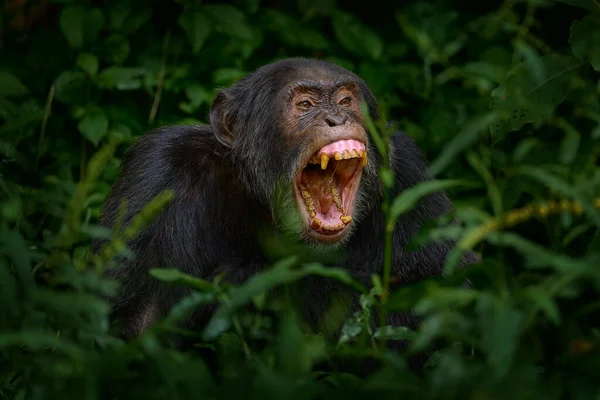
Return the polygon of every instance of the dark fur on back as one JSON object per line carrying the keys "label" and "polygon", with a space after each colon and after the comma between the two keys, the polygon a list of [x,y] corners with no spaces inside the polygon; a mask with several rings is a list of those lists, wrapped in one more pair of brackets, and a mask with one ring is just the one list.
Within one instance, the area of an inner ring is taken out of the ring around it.
{"label": "dark fur on back", "polygon": [[[286,85],[309,75],[317,79],[343,75],[352,77],[359,86],[363,101],[367,102],[373,118],[379,117],[375,98],[364,82],[341,67],[320,61],[301,59],[289,59],[263,67],[220,94],[220,117],[226,119],[237,134],[232,149],[217,140],[210,126],[176,126],[160,128],[139,138],[122,159],[122,170],[102,210],[101,225],[113,226],[122,199],[128,200],[126,222],[155,196],[167,189],[175,191],[175,199],[153,223],[129,245],[136,257],[130,260],[121,259],[117,268],[107,270],[106,275],[121,281],[122,287],[112,304],[116,319],[122,324],[124,337],[132,337],[155,318],[159,318],[186,293],[186,289],[168,287],[148,276],[148,269],[154,267],[176,267],[188,274],[208,279],[223,271],[229,272],[229,280],[235,283],[243,282],[268,264],[257,238],[257,229],[264,226],[276,227],[270,201],[273,188],[282,177],[291,179],[298,166],[294,156],[303,144],[302,140],[289,146],[280,133],[281,103],[277,101]],[[363,174],[363,213],[346,245],[339,265],[368,285],[372,274],[380,271],[383,263],[384,223],[377,172],[382,160],[368,141],[369,169]],[[394,234],[393,273],[404,283],[442,274],[441,268],[452,243],[434,243],[412,252],[404,252],[403,247],[425,220],[445,215],[453,206],[444,193],[436,193],[422,200],[415,209],[399,219]],[[404,133],[398,131],[392,138],[392,163],[396,176],[396,193],[427,179],[425,160],[414,141]],[[315,326],[328,307],[332,295],[344,289],[338,283],[321,279],[307,279],[304,307],[305,318]],[[410,314],[397,314],[391,317],[391,323],[416,327],[417,320]],[[200,309],[186,324],[197,329],[207,315]],[[463,265],[476,261],[476,257],[470,253],[464,257]],[[102,242],[96,241],[93,248],[98,249]]]}

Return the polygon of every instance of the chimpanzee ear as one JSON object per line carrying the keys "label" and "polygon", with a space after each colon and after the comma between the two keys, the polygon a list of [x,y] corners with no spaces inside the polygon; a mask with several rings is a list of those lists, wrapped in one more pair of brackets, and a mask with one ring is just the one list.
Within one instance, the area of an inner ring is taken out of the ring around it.
{"label": "chimpanzee ear", "polygon": [[232,129],[232,117],[229,113],[227,107],[228,98],[225,92],[219,92],[212,104],[210,114],[210,125],[217,140],[224,145],[232,148],[234,140],[234,135]]}

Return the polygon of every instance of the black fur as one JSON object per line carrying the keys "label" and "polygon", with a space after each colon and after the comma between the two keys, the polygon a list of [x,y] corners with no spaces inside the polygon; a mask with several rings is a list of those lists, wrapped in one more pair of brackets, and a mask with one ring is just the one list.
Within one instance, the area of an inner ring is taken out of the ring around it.
{"label": "black fur", "polygon": [[[356,82],[373,118],[378,119],[376,99],[361,79],[338,66],[319,61],[303,59],[289,59],[265,66],[217,96],[211,115],[211,126],[177,126],[161,128],[142,136],[127,152],[122,161],[122,170],[105,204],[101,219],[101,225],[113,226],[122,199],[128,200],[126,222],[150,200],[167,188],[175,191],[175,199],[153,223],[128,246],[136,256],[133,260],[120,260],[118,267],[107,271],[106,275],[121,281],[122,287],[112,304],[115,316],[123,325],[123,336],[128,338],[137,334],[149,319],[160,317],[185,294],[186,290],[169,288],[149,277],[147,272],[150,267],[176,267],[188,274],[208,279],[223,271],[229,272],[229,281],[240,283],[269,264],[257,240],[257,228],[264,226],[276,227],[271,200],[272,190],[280,179],[291,178],[300,164],[297,155],[309,139],[286,142],[281,131],[282,88],[297,79],[350,77]],[[379,271],[383,263],[384,221],[381,206],[381,185],[376,174],[382,160],[368,141],[369,166],[365,169],[361,183],[361,214],[346,245],[339,265],[368,285],[372,274]],[[453,206],[444,193],[436,193],[422,200],[416,209],[400,218],[394,234],[393,272],[404,283],[442,274],[441,268],[452,243],[434,243],[413,252],[404,252],[403,247],[425,220],[446,214]],[[392,137],[392,164],[396,174],[396,193],[426,179],[426,162],[413,140],[401,131]],[[343,288],[335,282],[308,278],[303,306],[306,319],[315,327],[328,307],[332,295]],[[397,314],[390,317],[393,324],[415,327],[418,322],[412,314]],[[206,319],[201,309],[187,324],[197,329]],[[470,252],[464,259],[463,265],[477,260]],[[96,241],[94,246],[97,250],[102,242]]]}

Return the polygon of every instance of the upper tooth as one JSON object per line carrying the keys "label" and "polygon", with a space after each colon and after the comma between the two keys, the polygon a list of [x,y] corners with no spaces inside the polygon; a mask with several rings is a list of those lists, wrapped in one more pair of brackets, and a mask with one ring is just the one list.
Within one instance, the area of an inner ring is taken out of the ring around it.
{"label": "upper tooth", "polygon": [[338,152],[335,152],[334,155],[335,160],[339,160],[338,161],[343,159],[342,154]]}
{"label": "upper tooth", "polygon": [[321,169],[324,170],[326,169],[329,161],[329,157],[327,154],[323,153],[321,155],[320,165],[321,163]]}

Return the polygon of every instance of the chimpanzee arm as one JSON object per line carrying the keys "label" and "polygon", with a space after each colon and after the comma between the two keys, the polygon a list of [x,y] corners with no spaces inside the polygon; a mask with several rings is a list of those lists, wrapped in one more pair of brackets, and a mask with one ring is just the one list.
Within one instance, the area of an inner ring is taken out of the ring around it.
{"label": "chimpanzee arm", "polygon": [[[168,189],[174,190],[174,200],[133,240],[128,243],[128,248],[133,252],[134,258],[119,258],[116,267],[106,270],[105,276],[119,280],[121,285],[117,296],[111,300],[115,317],[122,320],[125,337],[134,335],[171,306],[184,293],[168,290],[148,274],[148,269],[155,267],[175,267],[199,277],[211,256],[210,251],[202,251],[200,247],[208,241],[205,231],[201,229],[206,214],[201,211],[210,204],[203,203],[202,188],[210,187],[213,175],[202,169],[213,159],[206,151],[210,130],[205,128],[185,127],[168,127],[145,134],[127,151],[122,161],[121,172],[110,193],[102,212],[100,224],[112,228],[117,218],[122,201],[127,200],[127,207],[122,227],[126,225],[153,198]],[[95,251],[99,251],[102,241],[96,240],[93,246]]]}

